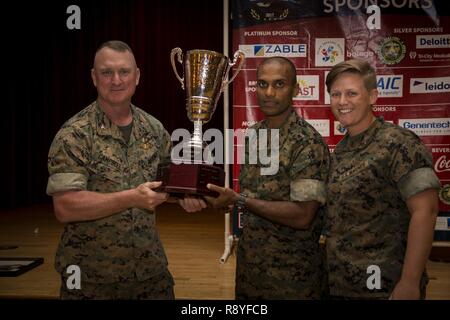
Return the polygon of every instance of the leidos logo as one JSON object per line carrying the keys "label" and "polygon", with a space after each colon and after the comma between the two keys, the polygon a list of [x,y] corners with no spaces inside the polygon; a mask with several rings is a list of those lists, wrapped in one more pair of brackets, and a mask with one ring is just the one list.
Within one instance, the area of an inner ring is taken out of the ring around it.
{"label": "leidos logo", "polygon": [[434,78],[410,78],[410,93],[435,93],[450,92],[450,77],[438,77]]}
{"label": "leidos logo", "polygon": [[403,95],[403,75],[377,75],[377,87],[379,94],[378,96],[381,98],[400,97],[404,96]]}
{"label": "leidos logo", "polygon": [[297,81],[299,85],[299,94],[295,97],[292,99],[297,100],[319,100],[319,76],[317,75],[300,75],[302,76],[297,76]]}
{"label": "leidos logo", "polygon": [[243,51],[246,57],[270,57],[274,56],[293,57],[307,57],[307,44],[261,44],[259,45],[239,45],[239,50]]}

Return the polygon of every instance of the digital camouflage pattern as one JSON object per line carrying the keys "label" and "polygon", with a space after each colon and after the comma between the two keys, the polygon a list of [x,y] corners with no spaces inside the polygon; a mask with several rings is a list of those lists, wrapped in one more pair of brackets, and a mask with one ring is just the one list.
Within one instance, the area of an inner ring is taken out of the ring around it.
{"label": "digital camouflage pattern", "polygon": [[[238,243],[236,279],[236,299],[321,299],[325,283],[325,276],[323,262],[323,253],[318,243],[323,221],[322,207],[318,211],[309,230],[298,230],[272,222],[248,211],[242,215],[243,231]],[[303,201],[316,200],[323,204],[325,203],[325,185],[329,164],[329,152],[319,133],[293,111],[279,130],[279,171],[273,175],[260,175],[261,164],[242,164],[239,181],[241,191],[250,197],[270,201]],[[268,129],[264,121],[256,124],[253,129]],[[248,159],[248,149],[245,157]]]}
{"label": "digital camouflage pattern", "polygon": [[[388,298],[400,277],[405,253],[410,216],[405,200],[411,196],[430,188],[439,188],[439,182],[432,168],[432,160],[431,155],[419,138],[412,132],[377,118],[366,131],[353,137],[347,135],[336,147],[331,157],[331,163],[327,194],[328,201],[325,228],[329,278],[330,294],[334,296],[373,298]],[[367,268],[371,265],[379,266],[381,273],[381,289],[368,290],[366,281],[374,272],[367,273]],[[422,280],[422,292],[424,292],[427,280],[425,273]]]}
{"label": "digital camouflage pattern", "polygon": [[[155,180],[158,163],[169,160],[171,145],[170,136],[160,122],[137,107],[132,106],[133,122],[132,134],[127,145],[124,140],[119,128],[110,121],[95,101],[65,123],[57,134],[50,148],[48,160],[49,179],[47,189],[49,196],[61,191],[76,190],[85,190],[104,193],[109,193],[134,188],[145,182]],[[133,281],[142,281],[167,271],[167,260],[155,224],[155,213],[147,210],[132,208],[127,210],[98,220],[66,224],[56,255],[55,264],[57,271],[64,276],[69,265],[78,265],[81,270],[81,282],[106,283]]]}
{"label": "digital camouflage pattern", "polygon": [[112,283],[82,283],[81,290],[68,289],[66,283],[67,279],[63,277],[61,282],[60,293],[60,298],[63,300],[129,300],[127,299],[139,300],[143,299],[148,300],[174,300],[173,279],[169,271],[167,271],[149,279],[143,281],[129,282],[125,281]]}

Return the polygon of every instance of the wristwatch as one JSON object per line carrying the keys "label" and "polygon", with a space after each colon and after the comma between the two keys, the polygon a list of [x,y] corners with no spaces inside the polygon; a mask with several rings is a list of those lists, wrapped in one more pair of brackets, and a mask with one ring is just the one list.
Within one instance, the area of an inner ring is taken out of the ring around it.
{"label": "wristwatch", "polygon": [[239,199],[236,203],[235,205],[239,208],[243,209],[245,208],[246,198],[247,200],[247,195],[243,193],[240,193],[239,195]]}

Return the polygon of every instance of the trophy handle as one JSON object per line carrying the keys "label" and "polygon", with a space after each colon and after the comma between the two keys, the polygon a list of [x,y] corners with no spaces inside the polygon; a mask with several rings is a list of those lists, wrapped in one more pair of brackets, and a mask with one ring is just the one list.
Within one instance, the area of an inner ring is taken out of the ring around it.
{"label": "trophy handle", "polygon": [[229,59],[229,62],[227,70],[225,77],[225,80],[228,76],[229,72],[233,66],[237,63],[239,58],[239,63],[237,66],[236,70],[230,79],[224,81],[222,89],[233,81],[241,69],[243,63],[245,59],[245,55],[242,51],[238,50],[234,53],[234,54],[232,63]]}
{"label": "trophy handle", "polygon": [[175,63],[175,55],[177,56],[177,60],[182,66],[183,64],[183,56],[182,49],[178,47],[172,49],[170,57],[172,66],[177,79],[180,81],[182,89],[184,90],[184,78],[181,78],[178,73]]}

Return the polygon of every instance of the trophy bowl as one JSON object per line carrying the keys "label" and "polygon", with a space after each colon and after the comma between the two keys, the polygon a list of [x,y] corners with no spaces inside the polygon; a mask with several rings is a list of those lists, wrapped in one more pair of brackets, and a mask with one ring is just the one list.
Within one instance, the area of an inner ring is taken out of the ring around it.
{"label": "trophy bowl", "polygon": [[[225,175],[223,168],[212,164],[214,159],[204,159],[205,151],[207,145],[202,138],[202,125],[210,120],[214,113],[219,99],[225,87],[232,82],[240,70],[245,58],[244,53],[238,50],[234,54],[233,61],[224,55],[214,51],[197,49],[188,51],[184,56],[181,48],[173,48],[170,57],[175,75],[181,84],[182,89],[186,91],[186,104],[187,116],[194,125],[194,130],[189,141],[183,146],[183,150],[189,150],[190,154],[182,159],[175,159],[172,153],[172,163],[164,163],[159,166],[157,174],[157,180],[162,181],[162,185],[156,190],[167,192],[172,196],[181,196],[185,194],[198,195],[217,195],[205,187],[209,182],[218,185],[224,185]],[[183,78],[179,75],[176,65],[176,60],[183,66]],[[231,68],[236,65],[233,76],[228,80],[228,76]]]}

